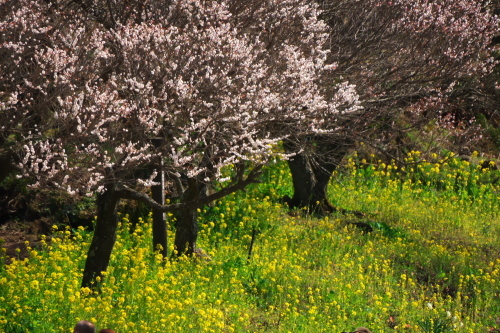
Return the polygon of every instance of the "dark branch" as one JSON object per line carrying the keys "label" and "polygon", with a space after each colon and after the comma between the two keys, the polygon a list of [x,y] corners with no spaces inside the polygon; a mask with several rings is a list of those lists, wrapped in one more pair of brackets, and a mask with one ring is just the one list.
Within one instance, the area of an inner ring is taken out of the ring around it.
{"label": "dark branch", "polygon": [[243,190],[249,184],[259,182],[258,178],[261,174],[263,165],[258,165],[250,172],[246,178],[241,177],[234,183],[216,192],[205,197],[202,197],[196,200],[185,202],[162,205],[158,203],[146,194],[137,191],[124,184],[121,184],[117,192],[120,197],[124,199],[135,200],[140,202],[153,209],[164,212],[168,212],[187,207],[195,208],[199,208],[210,203],[211,202],[222,198],[239,190]]}

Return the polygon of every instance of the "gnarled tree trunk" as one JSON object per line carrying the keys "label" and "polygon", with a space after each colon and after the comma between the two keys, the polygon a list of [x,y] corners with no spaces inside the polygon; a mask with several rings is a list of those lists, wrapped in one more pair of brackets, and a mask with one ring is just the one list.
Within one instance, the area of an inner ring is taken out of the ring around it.
{"label": "gnarled tree trunk", "polygon": [[196,243],[198,235],[197,208],[185,207],[178,210],[174,215],[176,218],[176,231],[174,243],[174,251],[173,255],[178,256],[184,254],[189,255],[193,254],[193,253],[196,248]]}
{"label": "gnarled tree trunk", "polygon": [[94,288],[96,279],[102,275],[101,272],[106,271],[110,260],[112,250],[116,240],[116,234],[118,225],[117,208],[120,197],[113,185],[106,187],[106,191],[98,195],[97,200],[97,218],[92,241],[88,253],[83,274],[82,283],[82,287]]}
{"label": "gnarled tree trunk", "polygon": [[[292,208],[302,208],[313,214],[324,215],[331,213],[337,210],[328,200],[327,195],[327,188],[332,174],[340,163],[349,150],[352,145],[352,141],[345,138],[339,139],[340,138],[322,137],[318,136],[313,138],[308,138],[302,152],[289,159],[288,163],[292,176],[294,190],[294,194],[292,198],[285,196],[284,201]],[[287,141],[284,145],[286,151],[297,151],[298,142]]]}
{"label": "gnarled tree trunk", "polygon": [[[191,255],[196,248],[196,243],[198,235],[198,224],[197,219],[198,213],[196,205],[187,205],[174,212],[174,215],[176,219],[176,230],[174,244],[174,256],[184,255],[182,254]],[[188,179],[188,186],[181,199],[182,202],[194,202],[198,200],[203,190],[202,184],[195,179]]]}

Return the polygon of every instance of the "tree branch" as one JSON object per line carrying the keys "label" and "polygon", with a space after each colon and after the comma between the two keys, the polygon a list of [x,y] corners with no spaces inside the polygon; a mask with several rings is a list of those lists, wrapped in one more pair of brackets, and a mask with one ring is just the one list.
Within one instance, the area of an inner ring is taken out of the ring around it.
{"label": "tree branch", "polygon": [[197,207],[201,207],[211,202],[222,198],[239,190],[243,190],[246,186],[250,184],[259,182],[258,178],[262,173],[262,169],[263,165],[258,165],[253,169],[245,179],[241,178],[235,183],[224,188],[212,194],[200,199],[195,203],[190,203]]}
{"label": "tree branch", "polygon": [[202,207],[213,201],[218,200],[226,196],[244,188],[249,184],[258,182],[258,178],[262,173],[263,165],[258,165],[250,172],[246,178],[240,178],[237,182],[225,187],[218,191],[205,197],[190,201],[165,205],[160,204],[147,195],[135,190],[124,184],[120,184],[117,193],[123,199],[135,200],[140,202],[153,209],[164,212],[168,212],[187,207],[196,208]]}

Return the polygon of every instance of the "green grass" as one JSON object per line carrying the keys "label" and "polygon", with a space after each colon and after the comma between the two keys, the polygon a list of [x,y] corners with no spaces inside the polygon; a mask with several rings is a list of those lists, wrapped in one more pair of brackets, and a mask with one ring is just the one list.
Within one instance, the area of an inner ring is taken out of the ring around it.
{"label": "green grass", "polygon": [[[247,192],[230,196],[201,212],[199,245],[211,256],[211,261],[187,259],[163,262],[151,252],[151,225],[149,216],[142,218],[133,234],[129,234],[128,217],[124,216],[110,266],[99,294],[79,288],[82,270],[91,235],[80,229],[72,236],[70,230],[62,230],[40,250],[31,250],[31,258],[5,265],[0,272],[0,332],[68,332],[79,319],[93,320],[99,327],[115,328],[119,333],[138,332],[339,332],[365,325],[374,332],[485,332],[500,325],[500,237],[498,172],[479,168],[466,162],[453,159],[416,164],[402,171],[381,163],[367,165],[354,157],[334,178],[330,187],[330,200],[339,207],[366,212],[367,218],[337,215],[321,219],[307,216],[291,216],[279,203],[280,196],[291,193],[289,174],[283,162],[273,166],[264,177],[264,183],[250,187]],[[253,230],[257,230],[251,260],[246,260]],[[367,233],[356,227],[355,222],[368,223],[375,231]],[[416,152],[408,160],[421,158]]]}

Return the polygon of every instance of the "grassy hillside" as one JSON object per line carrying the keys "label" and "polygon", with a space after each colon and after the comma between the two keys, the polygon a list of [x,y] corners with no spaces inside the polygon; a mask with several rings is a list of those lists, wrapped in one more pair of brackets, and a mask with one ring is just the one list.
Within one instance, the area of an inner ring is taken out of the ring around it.
{"label": "grassy hillside", "polygon": [[[0,332],[70,332],[75,322],[81,319],[93,320],[99,327],[115,328],[119,333],[138,332],[339,332],[365,325],[374,332],[487,332],[500,327],[500,263],[499,172],[450,157],[432,157],[432,161],[421,163],[419,152],[409,153],[405,169],[375,161],[370,164],[353,157],[335,177],[330,188],[330,199],[336,206],[365,212],[366,218],[343,215],[316,218],[296,212],[290,213],[279,204],[279,198],[291,191],[288,171],[283,163],[273,166],[265,176],[265,182],[221,201],[201,213],[199,246],[211,257],[163,262],[151,252],[151,217],[142,218],[133,233],[129,233],[130,221],[124,215],[109,271],[99,294],[79,287],[84,260],[91,235],[83,230],[61,230],[41,249],[32,249],[30,259],[16,260],[0,269]],[[255,237],[251,259],[248,254],[253,233]]]}

